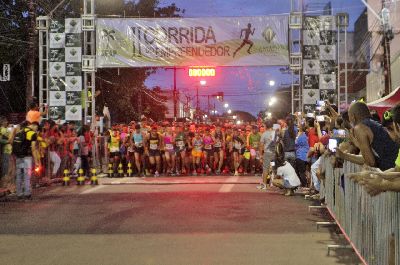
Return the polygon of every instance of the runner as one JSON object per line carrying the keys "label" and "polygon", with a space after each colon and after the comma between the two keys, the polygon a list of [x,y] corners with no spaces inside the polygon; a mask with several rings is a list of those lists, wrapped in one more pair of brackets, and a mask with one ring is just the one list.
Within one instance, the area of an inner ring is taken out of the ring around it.
{"label": "runner", "polygon": [[210,132],[210,128],[208,126],[205,130],[204,136],[203,138],[204,148],[203,152],[204,164],[205,173],[209,175],[212,171],[213,167],[213,146],[214,142]]}
{"label": "runner", "polygon": [[243,145],[244,147],[244,141],[240,135],[239,129],[238,128],[234,128],[233,133],[233,139],[232,137],[233,145],[233,153],[234,171],[235,171],[234,176],[238,176],[239,174],[238,169],[241,163],[242,155],[244,154],[244,150]]}
{"label": "runner", "polygon": [[138,177],[142,176],[142,174],[143,174],[141,165],[143,160],[144,150],[145,143],[144,142],[146,138],[144,134],[141,130],[141,126],[138,124],[136,125],[135,126],[135,130],[132,135],[130,139],[130,145],[132,148],[134,155],[135,162],[138,173]]}
{"label": "runner", "polygon": [[258,165],[256,165],[260,156],[259,153],[259,144],[261,139],[261,135],[258,131],[258,127],[255,125],[252,126],[252,131],[249,135],[247,139],[247,146],[249,147],[250,151],[250,162],[251,174],[255,174],[255,170]]}
{"label": "runner", "polygon": [[254,43],[250,40],[249,39],[250,35],[254,35],[255,29],[256,28],[251,29],[251,25],[250,22],[247,26],[247,28],[242,29],[240,35],[240,39],[241,39],[244,32],[245,36],[241,45],[237,48],[233,54],[233,57],[235,57],[235,56],[240,49],[247,44],[249,44],[250,45],[247,51],[250,55],[251,54],[250,50],[252,47]]}
{"label": "runner", "polygon": [[201,168],[200,161],[201,163],[203,144],[203,140],[201,137],[199,131],[195,132],[195,136],[192,141],[192,157],[193,175],[195,176],[198,174],[197,173]]}
{"label": "runner", "polygon": [[162,139],[158,133],[157,131],[157,127],[154,126],[151,131],[148,137],[148,141],[146,153],[148,154],[149,158],[150,165],[154,170],[154,164],[156,167],[156,169],[154,173],[154,177],[159,177],[159,174],[161,166],[161,153],[160,149],[162,145]]}
{"label": "runner", "polygon": [[215,130],[213,134],[214,148],[214,163],[215,163],[214,167],[216,170],[216,174],[220,174],[221,173],[221,169],[223,165],[224,161],[224,153],[225,139],[225,135],[221,130],[221,125],[217,124]]}
{"label": "runner", "polygon": [[[110,135],[110,137],[108,141],[108,146],[110,157],[110,162],[112,165],[113,170],[114,174],[112,177],[116,176],[118,174],[116,174],[119,162],[120,148],[120,137],[119,132],[115,126],[114,126],[112,130],[109,131]],[[81,146],[82,144],[82,139],[81,141]]]}
{"label": "runner", "polygon": [[185,161],[186,157],[186,137],[182,127],[178,125],[176,128],[177,132],[175,138],[175,149],[177,161],[176,166],[176,171],[177,175],[179,175],[181,171],[182,174],[186,174],[186,168],[185,170],[186,165]]}
{"label": "runner", "polygon": [[174,169],[175,171],[175,159],[176,157],[174,147],[175,142],[174,141],[174,136],[172,132],[172,128],[171,127],[167,127],[163,137],[164,148],[165,152],[166,166],[166,174],[169,175],[173,175],[175,174]]}

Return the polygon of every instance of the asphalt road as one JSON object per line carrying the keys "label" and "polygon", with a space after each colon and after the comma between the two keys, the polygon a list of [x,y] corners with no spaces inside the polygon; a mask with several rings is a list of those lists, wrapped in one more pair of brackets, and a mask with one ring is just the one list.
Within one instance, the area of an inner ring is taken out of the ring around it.
{"label": "asphalt road", "polygon": [[198,177],[194,178],[132,179],[102,179],[99,186],[74,186],[65,187],[57,186],[36,190],[34,200],[27,202],[19,202],[13,201],[0,205],[0,264],[34,264],[47,265],[96,264],[106,265],[141,264],[269,264],[273,265],[288,264],[304,265],[315,264],[360,264],[351,250],[336,251],[327,256],[327,244],[345,243],[343,236],[326,228],[317,231],[315,221],[330,220],[325,212],[319,210],[309,213],[307,208],[311,203],[301,196],[285,197],[274,191],[261,192],[255,188],[258,179],[251,177],[210,178]]}

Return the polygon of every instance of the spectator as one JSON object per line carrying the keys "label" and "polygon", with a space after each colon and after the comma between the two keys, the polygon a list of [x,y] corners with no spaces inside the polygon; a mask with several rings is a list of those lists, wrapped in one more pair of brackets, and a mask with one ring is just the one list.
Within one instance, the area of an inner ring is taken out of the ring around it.
{"label": "spectator", "polygon": [[308,138],[305,131],[305,127],[301,125],[299,128],[297,136],[295,141],[296,153],[296,161],[295,165],[296,172],[300,179],[302,188],[303,187],[307,187],[306,169],[307,165],[307,154],[309,150]]}
{"label": "spectator", "polygon": [[[369,171],[350,174],[347,176],[354,180],[360,182],[361,185],[364,185],[369,194],[374,196],[382,192],[391,191],[400,192],[400,150],[399,150],[397,158],[395,161],[395,165],[394,167],[383,172],[373,172]],[[385,119],[392,120],[393,135],[396,142],[400,142],[400,104],[397,104],[392,110],[385,113]]]}
{"label": "spectator", "polygon": [[46,104],[44,113],[39,111],[39,106],[36,102],[32,102],[30,105],[30,109],[27,113],[26,117],[26,121],[27,121],[30,123],[36,122],[39,123],[41,122],[41,116],[46,116],[48,109]]}
{"label": "spectator", "polygon": [[38,152],[37,141],[37,132],[39,125],[36,121],[30,125],[26,124],[21,125],[21,127],[14,130],[12,137],[13,143],[13,153],[16,157],[16,181],[17,195],[18,199],[30,199],[32,195],[31,192],[31,176],[34,167],[33,162],[35,163],[36,167],[40,167],[40,156]]}
{"label": "spectator", "polygon": [[283,138],[283,144],[285,155],[286,160],[294,167],[295,167],[296,155],[296,147],[295,143],[296,137],[298,130],[295,125],[293,118],[294,117],[288,116],[286,119],[287,127],[286,131],[285,129],[284,131]]}
{"label": "spectator", "polygon": [[275,161],[276,175],[272,182],[273,185],[277,187],[285,190],[285,196],[291,196],[294,194],[294,190],[301,184],[300,180],[291,164],[286,161],[285,162],[283,150],[279,150],[281,145],[279,144],[275,155],[276,157]]}
{"label": "spectator", "polygon": [[267,182],[269,178],[269,174],[270,164],[273,159],[275,146],[275,132],[273,129],[273,125],[272,121],[268,120],[265,124],[266,131],[262,134],[260,141],[260,154],[263,154],[263,181],[257,188],[262,190],[266,190],[267,184]]}
{"label": "spectator", "polygon": [[6,118],[4,117],[0,117],[0,144],[1,164],[0,179],[2,183],[8,173],[10,156],[12,151],[12,147],[10,143],[10,131],[8,127],[8,122]]}
{"label": "spectator", "polygon": [[382,125],[372,119],[367,104],[360,102],[356,102],[351,105],[349,109],[349,119],[353,126],[353,128],[349,134],[351,142],[360,150],[361,155],[356,155],[344,152],[339,148],[336,153],[338,157],[342,158],[351,162],[362,165],[365,164],[371,167],[377,167],[382,170],[386,170],[394,167],[399,145],[390,139],[388,132],[384,129]]}

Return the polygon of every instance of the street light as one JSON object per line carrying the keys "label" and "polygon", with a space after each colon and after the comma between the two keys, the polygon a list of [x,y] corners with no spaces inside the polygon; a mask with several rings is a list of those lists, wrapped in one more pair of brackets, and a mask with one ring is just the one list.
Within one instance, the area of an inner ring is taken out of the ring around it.
{"label": "street light", "polygon": [[200,83],[201,86],[205,86],[207,83],[207,81],[205,80],[201,80]]}
{"label": "street light", "polygon": [[225,108],[228,108],[229,106],[228,102],[227,104],[226,102],[224,105]]}
{"label": "street light", "polygon": [[230,114],[232,113],[232,110],[230,109],[228,109],[227,113]]}
{"label": "street light", "polygon": [[272,97],[269,102],[269,106],[272,106],[275,102],[276,104],[277,100],[276,97]]}
{"label": "street light", "polygon": [[275,81],[274,80],[270,80],[269,83],[270,88],[271,87],[275,86]]}
{"label": "street light", "polygon": [[235,115],[234,114],[233,119],[236,119],[238,117]]}

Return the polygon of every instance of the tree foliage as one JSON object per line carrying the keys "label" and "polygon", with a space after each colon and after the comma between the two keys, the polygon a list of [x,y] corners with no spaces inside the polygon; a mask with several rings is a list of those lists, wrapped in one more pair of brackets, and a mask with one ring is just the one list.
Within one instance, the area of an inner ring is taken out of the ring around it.
{"label": "tree foliage", "polygon": [[[12,112],[21,112],[25,110],[26,95],[25,91],[28,83],[28,77],[27,73],[29,56],[35,56],[35,87],[38,88],[38,58],[37,35],[32,39],[29,33],[32,26],[29,22],[32,16],[29,12],[29,4],[33,4],[36,11],[34,16],[49,15],[61,1],[47,0],[29,0],[25,1],[4,0],[0,2],[0,63],[10,63],[12,68],[12,80],[8,82],[0,82],[0,114],[6,114]],[[101,93],[97,99],[96,112],[101,114],[104,103],[108,103],[113,120],[120,121],[135,119],[139,117],[140,108],[138,108],[138,94],[142,94],[142,106],[141,110],[147,112],[156,119],[160,119],[163,112],[158,110],[166,107],[159,104],[160,96],[156,90],[148,90],[144,84],[147,77],[155,71],[150,68],[133,68],[131,69],[100,69],[96,74],[96,86],[100,89]],[[185,12],[174,5],[159,7],[160,0],[141,0],[137,1],[115,0],[96,0],[96,8],[95,12],[100,17],[104,16],[123,17],[177,17]],[[51,18],[58,19],[69,17],[79,17],[83,10],[83,0],[70,0],[65,2],[51,14]],[[36,88],[36,97],[39,94]],[[30,47],[30,43],[35,44]]]}

